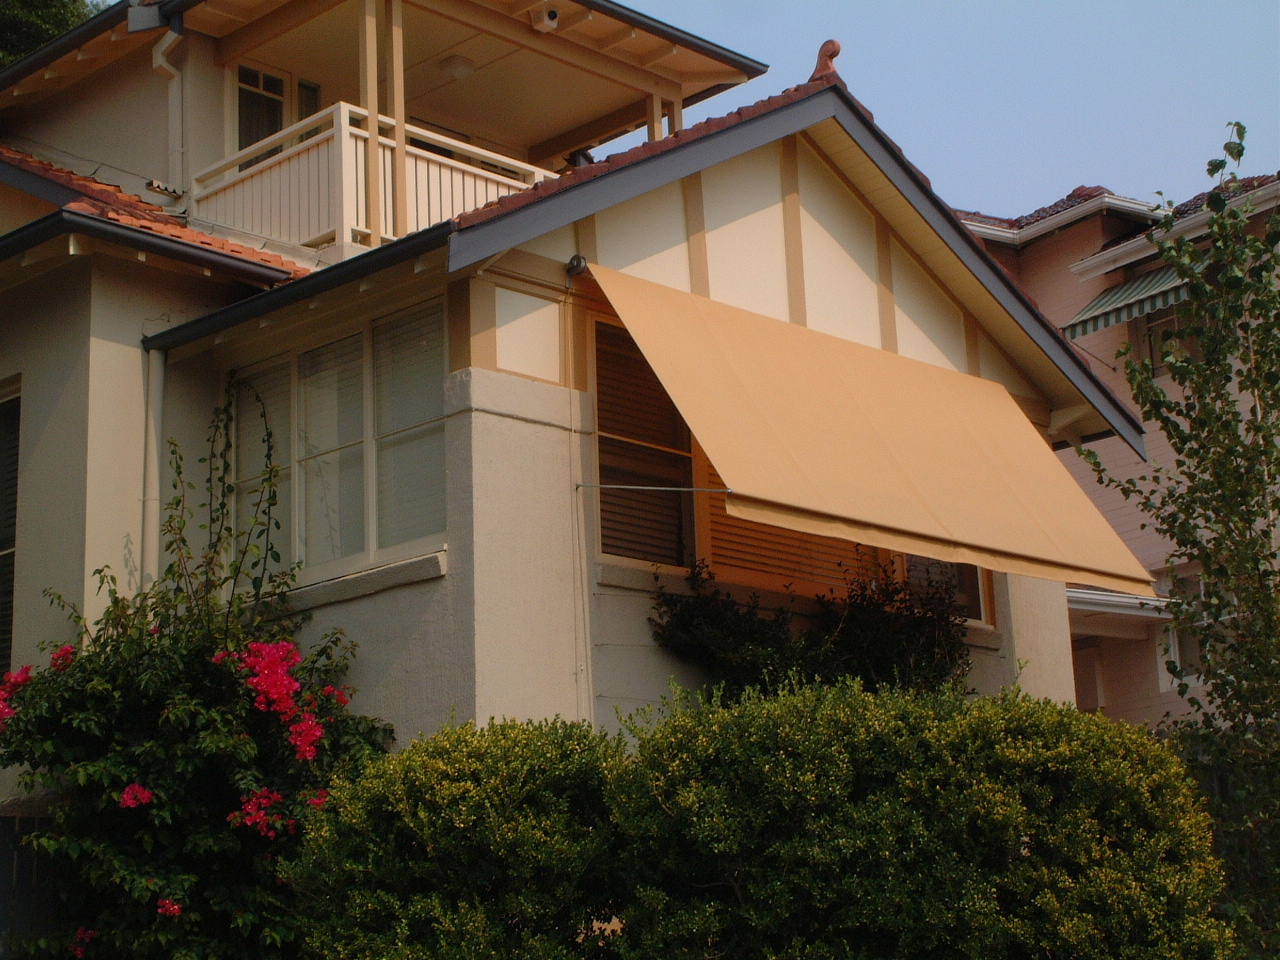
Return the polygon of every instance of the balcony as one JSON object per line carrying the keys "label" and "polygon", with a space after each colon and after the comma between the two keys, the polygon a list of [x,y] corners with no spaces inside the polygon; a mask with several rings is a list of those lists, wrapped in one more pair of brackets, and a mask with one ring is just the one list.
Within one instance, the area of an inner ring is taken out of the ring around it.
{"label": "balcony", "polygon": [[[377,154],[369,143],[368,110],[342,101],[244,149],[195,175],[191,217],[233,230],[296,246],[322,247],[332,243],[372,246],[431,226],[557,175],[538,167],[411,125],[405,125],[403,145],[399,147],[395,120],[379,116]],[[380,159],[380,169],[369,176],[369,158]],[[378,235],[372,234],[369,209],[373,206]]]}

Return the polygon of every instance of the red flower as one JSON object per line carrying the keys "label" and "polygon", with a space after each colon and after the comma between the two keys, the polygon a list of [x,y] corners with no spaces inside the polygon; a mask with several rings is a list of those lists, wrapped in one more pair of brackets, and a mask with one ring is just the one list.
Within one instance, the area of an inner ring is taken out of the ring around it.
{"label": "red flower", "polygon": [[130,808],[147,805],[154,799],[154,792],[136,782],[127,786],[122,793],[119,805],[123,808]]}
{"label": "red flower", "polygon": [[161,631],[159,624],[155,624],[150,627],[150,632],[152,636],[158,636]]}
{"label": "red flower", "polygon": [[69,951],[75,958],[84,958],[86,951],[86,945],[92,941],[97,935],[97,931],[89,930],[80,926],[77,932],[73,942],[69,947]]}
{"label": "red flower", "polygon": [[253,672],[247,683],[250,689],[256,692],[255,706],[260,710],[274,712],[287,722],[299,712],[293,696],[300,690],[300,683],[290,675],[290,670],[301,662],[301,656],[296,645],[286,639],[273,643],[251,643],[247,653],[240,657],[243,667]]}
{"label": "red flower", "polygon": [[297,758],[301,760],[313,760],[316,755],[316,745],[322,738],[324,734],[323,726],[312,713],[303,713],[301,719],[290,727],[289,741],[295,746]]}
{"label": "red flower", "polygon": [[329,791],[326,789],[320,789],[316,796],[308,799],[307,802],[312,807],[319,809],[324,807],[329,797]]}
{"label": "red flower", "polygon": [[284,796],[278,792],[265,787],[250,796],[241,798],[243,808],[230,814],[227,819],[234,825],[245,825],[256,828],[261,835],[273,840],[278,834],[278,828],[282,826],[284,819],[281,814],[268,812],[273,805],[283,802]]}
{"label": "red flower", "polygon": [[157,901],[157,913],[164,916],[171,917],[176,917],[181,915],[183,911],[181,904],[170,899],[162,898]]}
{"label": "red flower", "polygon": [[17,714],[15,710],[8,701],[18,689],[30,681],[32,667],[26,664],[15,673],[5,673],[3,682],[0,686],[0,734],[4,731],[8,720]]}
{"label": "red flower", "polygon": [[51,658],[51,668],[56,672],[60,672],[68,668],[71,664],[73,660],[75,652],[75,647],[67,643],[54,652]]}
{"label": "red flower", "polygon": [[326,685],[322,691],[323,695],[332,697],[339,705],[344,706],[348,705],[350,701],[349,696],[345,689],[331,685]]}

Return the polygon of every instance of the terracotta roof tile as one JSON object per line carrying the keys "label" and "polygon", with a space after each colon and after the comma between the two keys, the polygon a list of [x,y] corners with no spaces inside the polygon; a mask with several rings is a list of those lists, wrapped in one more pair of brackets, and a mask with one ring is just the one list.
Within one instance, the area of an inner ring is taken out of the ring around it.
{"label": "terracotta roof tile", "polygon": [[662,154],[693,141],[768,113],[834,86],[844,86],[837,73],[832,72],[812,81],[787,89],[782,93],[740,108],[724,116],[709,119],[659,140],[646,142],[621,153],[611,155],[601,161],[573,169],[556,179],[543,180],[528,190],[512,194],[455,217],[458,228],[467,228],[509,213],[605,174]]}
{"label": "terracotta roof tile", "polygon": [[65,210],[114,222],[228,254],[239,258],[289,271],[293,280],[309,274],[309,270],[277,254],[254,248],[189,228],[182,220],[165,212],[162,208],[116,186],[80,175],[6,146],[0,145],[0,161],[44,178],[78,193],[81,197],[63,205]]}
{"label": "terracotta roof tile", "polygon": [[1198,212],[1202,209],[1210,193],[1222,193],[1229,197],[1252,191],[1276,182],[1279,178],[1274,174],[1268,174],[1241,178],[1231,177],[1219,186],[1212,188],[1176,205],[1173,211],[1176,220]]}
{"label": "terracotta roof tile", "polygon": [[954,210],[955,213],[962,221],[1013,230],[1024,228],[1070,209],[1089,200],[1102,196],[1114,196],[1113,192],[1102,186],[1087,187],[1082,185],[1074,189],[1066,196],[1048,205],[1039,208],[1028,214],[1013,218],[996,217],[973,211]]}

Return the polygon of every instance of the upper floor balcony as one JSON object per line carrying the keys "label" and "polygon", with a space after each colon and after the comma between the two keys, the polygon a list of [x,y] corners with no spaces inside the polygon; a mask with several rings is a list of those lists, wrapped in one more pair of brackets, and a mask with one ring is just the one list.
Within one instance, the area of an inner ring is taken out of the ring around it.
{"label": "upper floor balcony", "polygon": [[[403,141],[396,136],[396,119],[380,115],[376,150],[377,176],[369,178],[370,134],[367,109],[339,102],[247,147],[195,174],[191,211],[193,218],[288,244],[318,248],[337,242],[367,246],[415,232],[557,175],[549,170],[406,123]],[[370,203],[370,183],[376,194]]]}

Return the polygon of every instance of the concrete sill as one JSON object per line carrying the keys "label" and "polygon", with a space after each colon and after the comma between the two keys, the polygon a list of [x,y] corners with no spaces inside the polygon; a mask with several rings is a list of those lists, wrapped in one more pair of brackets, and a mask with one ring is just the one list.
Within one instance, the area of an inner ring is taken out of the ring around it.
{"label": "concrete sill", "polygon": [[442,577],[447,573],[447,549],[434,553],[369,569],[294,589],[288,595],[288,604],[290,612],[301,612],[319,607],[351,600],[401,586]]}

